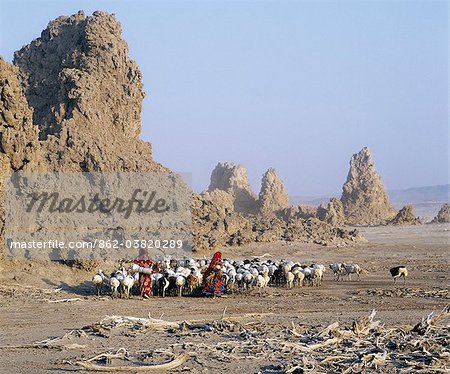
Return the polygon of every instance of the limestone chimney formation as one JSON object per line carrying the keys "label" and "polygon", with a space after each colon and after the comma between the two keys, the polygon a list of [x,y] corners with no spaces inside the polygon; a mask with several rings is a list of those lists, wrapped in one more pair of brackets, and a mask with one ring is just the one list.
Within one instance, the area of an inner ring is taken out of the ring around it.
{"label": "limestone chimney formation", "polygon": [[450,204],[447,203],[443,205],[436,216],[432,221],[432,223],[449,223],[450,221]]}
{"label": "limestone chimney formation", "polygon": [[39,38],[34,40],[15,53],[13,62],[18,68],[17,72],[26,100],[33,111],[33,125],[38,129],[42,147],[45,148],[45,160],[50,170],[67,171],[142,171],[165,170],[162,166],[152,160],[151,143],[140,141],[142,101],[144,97],[142,76],[137,64],[129,58],[127,43],[121,38],[121,26],[114,16],[105,12],[97,11],[91,16],[87,16],[82,11],[70,16],[62,16],[50,22]]}
{"label": "limestone chimney formation", "polygon": [[255,213],[257,200],[256,196],[251,189],[248,179],[247,171],[244,166],[231,163],[218,163],[212,172],[208,192],[212,192],[215,190],[219,190],[224,191],[233,196],[234,202],[234,210],[237,212],[246,214]]}
{"label": "limestone chimney formation", "polygon": [[272,215],[276,212],[289,206],[289,197],[287,192],[281,179],[274,168],[269,168],[263,176],[261,184],[261,190],[259,194],[258,207],[259,205],[259,213],[264,216],[268,216]]}
{"label": "limestone chimney formation", "polygon": [[227,163],[219,162],[213,170],[211,176],[209,188],[205,193],[209,196],[214,196],[214,191],[223,191],[231,195],[234,201],[234,211],[238,213],[247,214],[257,214],[265,217],[274,216],[279,211],[289,206],[289,197],[287,192],[281,179],[274,168],[269,168],[262,177],[261,188],[258,198],[251,188],[248,179],[247,171],[244,166],[231,163]]}
{"label": "limestone chimney formation", "polygon": [[407,205],[400,209],[396,215],[392,220],[387,223],[390,225],[416,225],[421,224],[421,222],[420,218],[415,216],[413,206],[411,205]]}
{"label": "limestone chimney formation", "polygon": [[341,198],[347,223],[359,225],[373,225],[385,223],[390,220],[395,216],[396,212],[389,200],[388,196],[380,177],[375,169],[369,148],[365,147],[359,152],[353,155],[350,162],[350,169],[347,178],[347,180],[343,186],[343,192]]}

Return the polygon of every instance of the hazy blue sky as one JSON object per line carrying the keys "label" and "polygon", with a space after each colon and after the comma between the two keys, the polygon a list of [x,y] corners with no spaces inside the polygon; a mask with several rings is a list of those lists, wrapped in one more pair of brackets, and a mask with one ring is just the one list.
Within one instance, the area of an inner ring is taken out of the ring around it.
{"label": "hazy blue sky", "polygon": [[0,54],[11,62],[14,51],[38,36],[51,19],[83,9],[88,15],[98,9],[115,13],[123,28],[123,36],[128,42],[131,54],[142,70],[147,97],[144,104],[142,138],[152,142],[154,158],[176,171],[192,172],[194,190],[207,188],[211,171],[219,160],[245,164],[252,184],[258,192],[262,173],[270,166],[277,168],[291,195],[317,195],[340,191],[346,177],[350,156],[364,146],[372,148],[376,165],[387,187],[391,189],[449,183],[448,27],[449,11],[447,1],[408,2],[404,1],[355,2],[255,1],[250,2],[222,1],[74,1],[8,1],[0,0],[1,24]]}

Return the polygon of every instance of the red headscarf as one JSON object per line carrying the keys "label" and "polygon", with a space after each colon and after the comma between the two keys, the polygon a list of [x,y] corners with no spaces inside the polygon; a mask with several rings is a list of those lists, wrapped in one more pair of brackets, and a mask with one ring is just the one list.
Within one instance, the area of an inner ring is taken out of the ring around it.
{"label": "red headscarf", "polygon": [[138,264],[139,266],[146,267],[151,267],[153,262],[148,252],[148,249],[144,248],[140,248],[139,252],[139,256],[134,260],[134,263]]}
{"label": "red headscarf", "polygon": [[213,257],[210,264],[208,268],[208,272],[209,271],[213,270],[216,265],[221,263],[222,261],[222,253],[219,251],[217,251],[213,256]]}

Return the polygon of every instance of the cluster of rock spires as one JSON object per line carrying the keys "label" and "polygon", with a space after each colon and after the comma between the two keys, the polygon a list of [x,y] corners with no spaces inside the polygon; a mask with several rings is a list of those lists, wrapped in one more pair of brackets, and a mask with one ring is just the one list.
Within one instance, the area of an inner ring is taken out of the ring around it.
{"label": "cluster of rock spires", "polygon": [[344,185],[341,199],[332,198],[327,205],[318,207],[304,206],[289,206],[289,197],[281,179],[272,167],[263,176],[259,198],[251,189],[244,166],[227,163],[219,163],[212,172],[210,185],[207,191],[197,198],[193,208],[197,232],[197,248],[207,248],[214,245],[227,245],[242,244],[253,241],[297,240],[325,244],[347,243],[360,238],[358,233],[335,228],[347,225],[404,225],[421,224],[420,219],[414,216],[412,205],[405,206],[397,213],[390,202],[380,177],[375,169],[369,149],[364,147],[360,152],[352,156],[347,180]]}
{"label": "cluster of rock spires", "polygon": [[[235,212],[245,214],[254,214],[264,217],[271,217],[275,216],[283,220],[316,218],[333,226],[352,225],[376,225],[394,223],[412,223],[417,221],[415,217],[411,220],[412,207],[402,208],[399,218],[395,220],[396,212],[389,199],[380,177],[375,169],[369,148],[364,148],[358,153],[353,155],[350,162],[350,168],[347,179],[343,187],[343,192],[340,199],[332,198],[326,206],[322,205],[318,207],[302,206],[289,206],[289,197],[281,179],[272,167],[263,175],[259,199],[251,189],[248,181],[246,169],[242,166],[229,163],[219,163],[212,172],[210,185],[207,192],[210,200],[219,203],[224,200],[231,201]],[[227,199],[222,195],[215,200],[211,194],[219,192],[228,194]],[[405,210],[409,213],[405,216]]]}
{"label": "cluster of rock spires", "polygon": [[296,241],[326,245],[344,245],[362,238],[357,230],[352,231],[336,227],[344,221],[335,219],[335,210],[342,214],[342,206],[332,201],[322,220],[317,216],[317,208],[289,207],[289,197],[283,183],[274,168],[269,168],[262,178],[260,192],[258,196],[251,189],[246,170],[243,166],[230,163],[218,163],[212,173],[209,188],[203,194],[194,196],[192,212],[193,216],[195,246],[198,250],[230,245],[241,245],[253,242]]}
{"label": "cluster of rock spires", "polygon": [[[252,191],[248,179],[247,171],[244,166],[231,163],[223,163],[219,162],[212,172],[210,184],[207,192],[213,200],[215,195],[221,190],[220,197],[217,202],[224,198],[227,201],[231,201],[235,212],[245,214],[258,214],[265,217],[269,216],[273,216],[276,211],[289,207],[289,197],[282,181],[274,168],[269,168],[263,176],[259,197]],[[227,194],[226,198],[224,193]]]}

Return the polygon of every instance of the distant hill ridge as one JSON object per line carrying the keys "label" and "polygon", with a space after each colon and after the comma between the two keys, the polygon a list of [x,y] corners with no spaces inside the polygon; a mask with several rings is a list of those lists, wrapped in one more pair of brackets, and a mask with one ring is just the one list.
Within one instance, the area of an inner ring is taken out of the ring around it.
{"label": "distant hill ridge", "polygon": [[[391,201],[394,205],[412,203],[410,204],[429,203],[442,203],[450,201],[450,184],[446,184],[444,185],[440,185],[415,187],[404,189],[398,189],[388,190],[388,194]],[[334,193],[336,194],[313,196],[292,196],[290,203],[293,205],[303,204],[316,205],[327,202],[332,197],[340,197],[341,193]]]}
{"label": "distant hill ridge", "polygon": [[413,203],[436,202],[448,202],[450,199],[450,183],[445,185],[440,185],[419,187],[409,188],[408,189],[390,190],[388,191],[391,201],[395,203]]}

